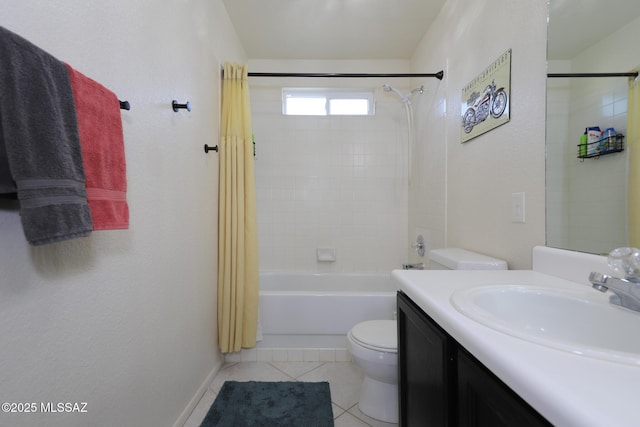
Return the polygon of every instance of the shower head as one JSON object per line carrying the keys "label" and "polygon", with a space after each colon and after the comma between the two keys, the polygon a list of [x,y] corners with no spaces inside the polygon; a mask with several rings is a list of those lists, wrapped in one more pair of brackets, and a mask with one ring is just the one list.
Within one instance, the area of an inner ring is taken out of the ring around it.
{"label": "shower head", "polygon": [[395,94],[402,98],[404,97],[401,92],[391,86],[387,84],[386,83],[383,87],[384,91],[396,93]]}
{"label": "shower head", "polygon": [[391,86],[387,84],[383,84],[383,90],[388,92],[392,92],[396,94],[405,104],[409,103],[410,94],[406,96],[404,95],[399,91]]}
{"label": "shower head", "polygon": [[406,95],[404,95],[399,91],[391,86],[387,84],[383,84],[383,90],[387,92],[392,92],[396,94],[404,103],[410,105],[410,99],[413,94],[417,92],[421,94],[425,93],[424,92],[424,88],[422,85],[419,87],[412,90]]}

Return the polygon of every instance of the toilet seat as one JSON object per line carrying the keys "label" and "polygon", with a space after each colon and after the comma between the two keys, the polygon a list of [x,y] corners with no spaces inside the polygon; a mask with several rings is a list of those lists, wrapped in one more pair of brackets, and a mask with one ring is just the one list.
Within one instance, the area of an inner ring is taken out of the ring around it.
{"label": "toilet seat", "polygon": [[359,323],[353,327],[349,333],[349,337],[357,344],[365,348],[381,352],[393,353],[397,353],[397,322],[394,320],[374,320]]}

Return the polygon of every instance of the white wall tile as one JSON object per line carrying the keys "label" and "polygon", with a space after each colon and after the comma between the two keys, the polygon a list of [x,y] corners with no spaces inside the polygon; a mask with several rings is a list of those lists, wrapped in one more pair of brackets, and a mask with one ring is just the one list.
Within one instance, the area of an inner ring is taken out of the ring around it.
{"label": "white wall tile", "polygon": [[[406,121],[402,104],[395,99],[379,99],[376,117],[289,117],[281,115],[280,98],[274,97],[278,90],[258,86],[252,88],[252,102],[258,99],[259,105],[252,109],[254,131],[261,155],[256,159],[256,173],[259,227],[260,271],[294,270],[299,271],[355,271],[388,272],[406,262],[408,207],[405,163],[406,150],[394,145],[405,144],[407,136]],[[318,263],[315,256],[316,248],[322,246],[337,248],[338,258],[335,263]],[[381,241],[388,250],[371,251]],[[263,102],[270,97],[279,102]]]}
{"label": "white wall tile", "polygon": [[335,352],[336,357],[335,360],[337,362],[348,362],[352,360],[351,355],[347,349],[336,349]]}
{"label": "white wall tile", "polygon": [[305,353],[304,349],[290,348],[288,349],[287,350],[287,360],[290,362],[300,362],[304,361],[304,353]]}

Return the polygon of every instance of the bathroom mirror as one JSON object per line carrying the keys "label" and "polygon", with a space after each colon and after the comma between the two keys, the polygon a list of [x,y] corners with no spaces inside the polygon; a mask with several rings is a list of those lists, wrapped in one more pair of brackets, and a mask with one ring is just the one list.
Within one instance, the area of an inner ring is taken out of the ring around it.
{"label": "bathroom mirror", "polygon": [[[546,238],[548,246],[600,254],[605,254],[617,247],[628,245],[628,207],[627,198],[628,150],[618,152],[580,160],[579,144],[586,127],[615,128],[618,133],[626,134],[627,125],[628,77],[594,77],[584,78],[547,78],[546,189]],[[629,72],[640,67],[640,2],[636,0],[585,1],[579,0],[550,0],[548,35],[548,73],[618,73]]]}

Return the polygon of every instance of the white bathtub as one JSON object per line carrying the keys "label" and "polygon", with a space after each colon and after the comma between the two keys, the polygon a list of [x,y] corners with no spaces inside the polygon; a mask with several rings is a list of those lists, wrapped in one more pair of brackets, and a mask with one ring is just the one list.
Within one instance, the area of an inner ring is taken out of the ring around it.
{"label": "white bathtub", "polygon": [[260,277],[259,315],[262,339],[256,347],[283,348],[346,348],[346,334],[356,324],[362,321],[380,319],[393,319],[395,314],[396,289],[388,274],[342,274],[324,273],[320,274],[304,273],[262,273]]}

